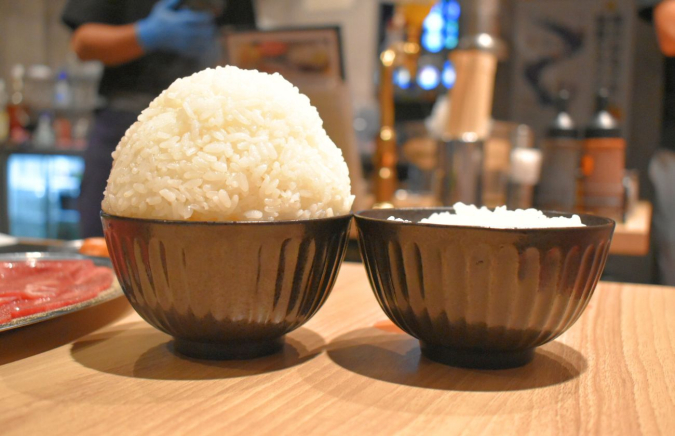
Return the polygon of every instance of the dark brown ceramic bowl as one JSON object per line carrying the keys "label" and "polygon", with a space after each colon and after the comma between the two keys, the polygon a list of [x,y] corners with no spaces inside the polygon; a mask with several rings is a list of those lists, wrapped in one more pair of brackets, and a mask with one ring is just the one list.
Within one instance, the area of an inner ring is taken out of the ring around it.
{"label": "dark brown ceramic bowl", "polygon": [[324,303],[332,288],[346,251],[351,215],[315,220],[264,222],[186,222],[125,218],[102,213],[103,229],[114,268],[125,294],[133,307],[147,322],[175,338],[174,347],[179,353],[199,358],[230,359],[252,358],[278,351],[282,348],[284,335],[308,321]]}
{"label": "dark brown ceramic bowl", "polygon": [[[402,329],[420,340],[422,353],[430,359],[457,366],[484,368],[503,368],[524,365],[533,358],[534,348],[552,340],[567,330],[579,317],[585,308],[604,269],[615,224],[610,219],[587,215],[580,215],[585,227],[549,229],[496,229],[416,223],[436,212],[453,210],[446,209],[393,209],[365,211],[355,214],[361,252],[377,300],[390,319]],[[415,223],[387,221],[392,215]],[[557,216],[571,216],[561,213],[546,213]]]}

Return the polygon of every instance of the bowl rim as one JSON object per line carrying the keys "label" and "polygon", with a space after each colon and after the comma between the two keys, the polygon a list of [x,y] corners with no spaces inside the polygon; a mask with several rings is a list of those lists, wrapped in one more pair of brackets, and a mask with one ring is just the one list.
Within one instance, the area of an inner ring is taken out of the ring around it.
{"label": "bowl rim", "polygon": [[348,218],[349,219],[353,218],[353,213],[338,215],[332,217],[311,219],[293,220],[263,221],[197,221],[169,220],[153,218],[146,218],[128,217],[116,215],[101,211],[99,216],[103,219],[107,219],[151,224],[170,225],[192,226],[199,225],[213,226],[232,225],[257,226],[284,225],[318,223],[323,223],[343,220]]}
{"label": "bowl rim", "polygon": [[365,213],[380,210],[384,210],[391,211],[394,217],[396,211],[413,211],[418,212],[429,211],[430,213],[437,212],[454,212],[454,208],[450,206],[446,207],[416,207],[381,209],[367,209],[358,211],[353,214],[356,221],[362,220],[396,226],[421,227],[433,228],[454,229],[469,231],[480,231],[485,230],[493,232],[511,233],[534,232],[538,233],[551,232],[586,231],[601,229],[605,228],[614,231],[616,223],[613,219],[595,215],[580,213],[561,212],[549,210],[540,210],[546,214],[554,214],[561,216],[569,217],[573,215],[577,215],[581,218],[583,223],[584,218],[598,219],[605,222],[577,227],[558,227],[536,228],[495,228],[475,226],[454,225],[431,223],[407,222],[384,219],[366,216]]}

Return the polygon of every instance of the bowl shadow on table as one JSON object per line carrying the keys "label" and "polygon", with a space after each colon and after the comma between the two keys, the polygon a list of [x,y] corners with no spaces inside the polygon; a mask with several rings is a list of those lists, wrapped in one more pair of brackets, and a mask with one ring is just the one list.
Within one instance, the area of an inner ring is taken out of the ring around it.
{"label": "bowl shadow on table", "polygon": [[481,370],[457,368],[440,364],[421,356],[418,340],[399,331],[390,323],[392,328],[373,327],[353,331],[337,338],[328,345],[327,352],[330,359],[343,368],[363,376],[390,383],[428,389],[451,391],[480,392],[500,392],[517,391],[542,388],[570,382],[578,378],[587,368],[586,359],[577,351],[559,341],[554,341],[536,350],[534,360],[521,368],[497,370]]}
{"label": "bowl shadow on table", "polygon": [[139,322],[125,327],[134,327],[119,331],[109,331],[83,339],[73,344],[71,354],[75,361],[84,366],[94,370],[120,376],[154,380],[202,380],[225,379],[259,375],[290,368],[308,361],[319,355],[325,349],[325,341],[321,336],[309,329],[301,327],[287,335],[283,350],[279,353],[254,359],[222,361],[193,359],[174,352],[172,338],[144,323]]}
{"label": "bowl shadow on table", "polygon": [[125,298],[116,298],[116,299],[82,310],[31,325],[14,329],[0,333],[0,362],[0,366],[46,352],[82,338],[110,324],[133,311]]}

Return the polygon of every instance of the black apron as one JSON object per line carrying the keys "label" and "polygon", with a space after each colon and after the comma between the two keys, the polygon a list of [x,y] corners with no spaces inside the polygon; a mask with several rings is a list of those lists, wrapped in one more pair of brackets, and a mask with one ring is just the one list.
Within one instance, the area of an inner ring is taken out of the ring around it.
{"label": "black apron", "polygon": [[79,201],[80,223],[81,238],[103,236],[102,226],[100,218],[101,206],[103,195],[112,166],[113,159],[111,155],[128,128],[136,121],[138,114],[111,109],[102,109],[96,113],[94,124],[89,137],[88,146],[85,152],[85,168],[81,185]]}

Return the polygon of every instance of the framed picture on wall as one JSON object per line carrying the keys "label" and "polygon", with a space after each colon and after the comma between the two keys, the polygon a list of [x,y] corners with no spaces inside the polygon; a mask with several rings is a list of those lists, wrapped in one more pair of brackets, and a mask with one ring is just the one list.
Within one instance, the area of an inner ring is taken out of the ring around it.
{"label": "framed picture on wall", "polygon": [[246,31],[225,34],[225,63],[247,69],[253,69],[270,73],[278,72],[288,80],[299,87],[308,86],[329,86],[344,82],[344,71],[342,58],[339,27],[327,27],[323,28],[305,28],[259,31]]}

